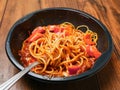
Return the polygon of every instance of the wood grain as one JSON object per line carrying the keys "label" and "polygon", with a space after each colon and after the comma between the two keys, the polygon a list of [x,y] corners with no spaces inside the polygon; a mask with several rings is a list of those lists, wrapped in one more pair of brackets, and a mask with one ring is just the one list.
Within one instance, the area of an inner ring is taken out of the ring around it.
{"label": "wood grain", "polygon": [[91,14],[102,22],[108,29],[112,36],[114,44],[114,51],[112,55],[111,60],[105,68],[105,69],[102,70],[98,75],[98,80],[100,84],[100,88],[103,90],[119,90],[120,88],[120,69],[119,71],[120,67],[120,47],[119,49],[120,41],[120,33],[119,29],[120,31],[120,25],[119,27],[120,21],[120,6],[119,8],[120,3],[119,2],[120,0],[113,0],[115,1],[111,0],[107,1],[108,0],[89,0],[85,2],[85,6],[88,6],[83,8],[85,9],[83,9],[83,10],[89,13],[90,14]]}
{"label": "wood grain", "polygon": [[[20,0],[16,2],[16,0],[8,0],[8,2],[6,6],[6,10],[4,12],[4,16],[1,24],[0,33],[0,41],[2,41],[2,43],[0,43],[0,65],[1,63],[0,68],[1,68],[0,71],[0,83],[4,82],[5,81],[15,74],[15,73],[19,72],[18,71],[12,64],[8,59],[6,55],[5,48],[5,42],[7,35],[7,34],[9,31],[11,27],[18,19],[31,12],[39,9],[39,5],[38,1],[34,0],[30,0],[32,1],[30,3],[29,0],[27,0],[24,2],[24,0]],[[11,90],[26,90],[28,89],[29,90],[31,90],[27,87],[27,86],[25,82],[22,83],[21,81],[20,83],[21,79],[15,86],[15,87],[12,87]],[[32,7],[33,4],[34,6],[34,8],[30,8]],[[16,87],[21,87],[19,89]],[[26,1],[27,4],[25,4]],[[4,74],[3,72],[4,70]]]}
{"label": "wood grain", "polygon": [[0,0],[0,5],[1,3],[0,8],[0,23],[4,14],[4,12],[6,8],[7,0]]}
{"label": "wood grain", "polygon": [[8,33],[12,25],[19,19],[27,14],[28,14],[34,11],[46,8],[55,7],[65,7],[77,9],[84,11],[90,14],[102,22],[108,29],[112,36],[112,37],[114,44],[114,50],[111,57],[110,62],[98,73],[90,78],[80,81],[72,83],[62,84],[54,84],[56,85],[50,84],[44,84],[29,78],[30,77],[25,76],[18,81],[10,90],[41,90],[39,89],[48,90],[58,89],[67,90],[65,89],[71,90],[75,90],[73,89],[80,90],[119,90],[120,88],[120,47],[119,49],[120,41],[120,0],[18,0],[0,0],[0,42],[1,40],[0,47],[0,84],[8,79],[16,73],[20,71],[16,69],[9,60],[6,54],[5,49],[5,41]]}

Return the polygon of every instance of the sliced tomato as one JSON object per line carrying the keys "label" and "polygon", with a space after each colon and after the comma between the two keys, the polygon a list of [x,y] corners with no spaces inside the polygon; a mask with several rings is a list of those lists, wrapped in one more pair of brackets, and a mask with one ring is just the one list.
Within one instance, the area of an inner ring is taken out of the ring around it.
{"label": "sliced tomato", "polygon": [[38,26],[40,27],[35,28],[32,32],[32,34],[39,33],[44,34],[45,32],[44,27]]}
{"label": "sliced tomato", "polygon": [[27,40],[27,42],[32,42],[38,39],[39,38],[40,38],[44,35],[39,33],[33,33],[35,34],[31,34]]}
{"label": "sliced tomato", "polygon": [[92,41],[91,34],[86,34],[83,38],[83,39],[87,45],[94,45],[96,43]]}
{"label": "sliced tomato", "polygon": [[60,25],[51,25],[47,28],[49,28],[50,32],[58,33],[59,32],[63,32],[65,29],[67,32],[66,33],[66,37],[68,35],[69,31],[69,30],[67,31],[67,29],[69,28],[63,27],[58,26]]}
{"label": "sliced tomato", "polygon": [[72,65],[74,66],[69,66],[68,69],[68,71],[70,75],[77,74],[80,68],[80,66]]}
{"label": "sliced tomato", "polygon": [[100,57],[101,56],[101,52],[97,51],[93,53],[95,54],[94,55],[96,59]]}
{"label": "sliced tomato", "polygon": [[60,27],[57,25],[49,25],[48,28],[50,31],[51,32],[56,33],[61,32]]}
{"label": "sliced tomato", "polygon": [[54,33],[56,33],[61,32],[60,28],[61,27],[57,26],[55,27],[54,28]]}
{"label": "sliced tomato", "polygon": [[93,46],[87,45],[86,50],[88,55],[96,58],[96,59],[100,57],[101,56],[101,52],[95,47],[97,46]]}

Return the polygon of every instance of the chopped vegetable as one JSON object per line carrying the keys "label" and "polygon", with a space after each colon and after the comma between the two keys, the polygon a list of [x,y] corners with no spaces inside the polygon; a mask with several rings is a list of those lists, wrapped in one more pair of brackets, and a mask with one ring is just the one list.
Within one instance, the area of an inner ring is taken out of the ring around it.
{"label": "chopped vegetable", "polygon": [[92,57],[95,57],[96,59],[100,57],[101,56],[101,52],[95,47],[97,46],[93,46],[87,45],[86,50],[88,55]]}
{"label": "chopped vegetable", "polygon": [[68,71],[70,75],[77,74],[80,69],[80,66],[69,66],[68,69]]}

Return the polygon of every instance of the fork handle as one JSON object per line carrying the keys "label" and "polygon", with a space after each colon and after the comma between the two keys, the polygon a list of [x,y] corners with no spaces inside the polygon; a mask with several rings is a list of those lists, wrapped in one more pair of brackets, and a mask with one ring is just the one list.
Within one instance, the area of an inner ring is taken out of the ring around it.
{"label": "fork handle", "polygon": [[0,90],[8,90],[11,86],[15,84],[16,80],[17,81],[24,75],[32,68],[38,64],[38,62],[35,62],[33,63],[27,67],[25,68],[21,71],[12,77],[8,80],[2,84],[0,86]]}

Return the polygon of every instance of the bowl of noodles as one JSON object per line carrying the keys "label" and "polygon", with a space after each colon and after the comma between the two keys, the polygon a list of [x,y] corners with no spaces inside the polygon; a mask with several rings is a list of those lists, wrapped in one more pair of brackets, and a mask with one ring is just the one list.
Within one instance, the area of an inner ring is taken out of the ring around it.
{"label": "bowl of noodles", "polygon": [[37,80],[45,82],[61,82],[78,80],[86,78],[91,76],[95,74],[105,66],[110,59],[110,58],[112,51],[113,45],[111,36],[106,27],[98,20],[92,16],[82,11],[74,9],[68,8],[46,8],[48,9],[43,9],[29,14],[18,20],[11,28],[8,34],[8,36],[6,40],[6,52],[11,62],[20,70],[21,70],[25,67],[29,66],[32,63],[36,61],[40,63],[33,68],[31,70],[27,75]]}

